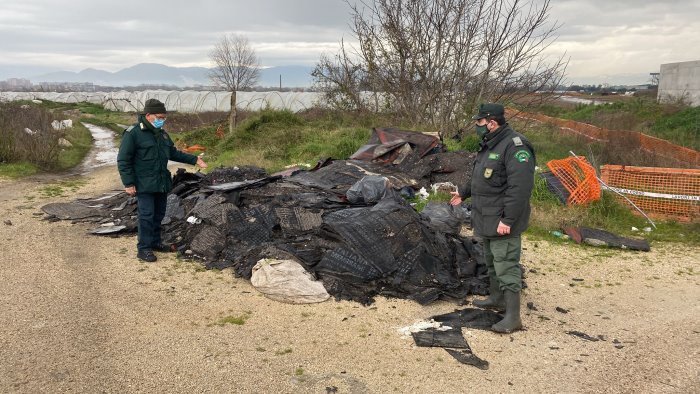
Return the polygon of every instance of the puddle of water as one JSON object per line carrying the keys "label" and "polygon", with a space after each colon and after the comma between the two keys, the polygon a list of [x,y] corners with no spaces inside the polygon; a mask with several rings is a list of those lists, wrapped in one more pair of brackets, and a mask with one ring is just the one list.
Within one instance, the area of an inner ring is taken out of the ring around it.
{"label": "puddle of water", "polygon": [[87,123],[83,123],[91,133],[94,141],[93,146],[81,164],[76,167],[77,172],[84,175],[99,167],[112,165],[116,165],[116,161],[118,152],[118,148],[114,142],[114,134],[112,130],[99,126]]}

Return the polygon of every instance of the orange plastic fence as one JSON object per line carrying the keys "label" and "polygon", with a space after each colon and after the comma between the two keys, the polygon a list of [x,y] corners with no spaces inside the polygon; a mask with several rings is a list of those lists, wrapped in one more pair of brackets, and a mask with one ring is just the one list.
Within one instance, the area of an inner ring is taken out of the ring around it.
{"label": "orange plastic fence", "polygon": [[552,160],[547,162],[547,166],[560,181],[570,194],[567,200],[567,205],[578,204],[584,205],[592,201],[600,199],[601,190],[600,185],[596,177],[595,169],[586,161],[585,157],[580,156],[557,160]]}
{"label": "orange plastic fence", "polygon": [[183,148],[182,151],[189,153],[201,152],[206,151],[206,147],[203,146],[198,144],[196,144],[191,146]]}
{"label": "orange plastic fence", "polygon": [[575,121],[551,117],[545,115],[507,110],[507,116],[513,116],[518,118],[534,120],[555,125],[564,132],[574,135],[580,135],[592,140],[605,142],[606,141],[614,140],[616,136],[624,135],[627,138],[631,138],[637,140],[641,148],[655,155],[674,160],[679,163],[684,163],[694,167],[700,166],[700,152],[692,149],[673,144],[665,140],[654,137],[635,131],[614,131],[584,123]]}
{"label": "orange plastic fence", "polygon": [[[700,170],[692,169],[683,169],[605,165],[601,167],[602,178],[605,183],[616,191],[623,194],[650,217],[688,222],[700,222]],[[622,196],[616,196],[623,203],[632,207]]]}

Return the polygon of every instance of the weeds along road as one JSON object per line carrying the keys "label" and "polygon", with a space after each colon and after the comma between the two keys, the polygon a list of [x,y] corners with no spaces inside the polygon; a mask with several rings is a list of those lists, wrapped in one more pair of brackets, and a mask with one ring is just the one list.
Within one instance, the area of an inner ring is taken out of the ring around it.
{"label": "weeds along road", "polygon": [[[700,321],[699,250],[677,244],[653,245],[650,253],[607,250],[538,240],[525,240],[523,262],[529,271],[523,302],[523,320],[527,330],[504,336],[477,330],[463,331],[475,354],[491,363],[486,372],[457,363],[443,349],[415,347],[411,338],[402,338],[397,330],[433,315],[452,311],[459,306],[442,301],[425,307],[409,301],[380,298],[369,308],[355,303],[330,301],[314,305],[285,305],[263,298],[246,281],[234,278],[230,272],[203,271],[198,264],[177,260],[173,255],[159,255],[159,262],[149,265],[136,261],[134,237],[107,238],[87,235],[88,225],[65,222],[48,223],[36,215],[42,205],[121,188],[115,167],[103,167],[71,185],[82,185],[76,190],[65,188],[61,197],[45,197],[43,191],[61,188],[58,176],[46,176],[17,181],[0,180],[0,392],[298,392],[321,393],[335,390],[342,393],[389,392],[700,392]],[[578,330],[601,340],[589,342],[565,332]],[[524,307],[532,301],[537,311]],[[568,313],[556,312],[555,307],[563,307]]]}

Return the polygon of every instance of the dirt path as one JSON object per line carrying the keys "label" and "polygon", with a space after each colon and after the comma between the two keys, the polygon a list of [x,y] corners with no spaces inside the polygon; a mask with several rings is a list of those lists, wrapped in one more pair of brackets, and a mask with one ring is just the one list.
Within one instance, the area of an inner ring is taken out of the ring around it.
{"label": "dirt path", "polygon": [[[523,303],[525,330],[506,336],[475,330],[464,330],[474,353],[491,363],[486,372],[457,363],[443,349],[414,347],[413,340],[401,337],[397,329],[434,315],[451,311],[458,306],[443,302],[424,307],[413,302],[381,298],[370,308],[347,302],[328,301],[322,304],[300,306],[281,304],[262,297],[244,280],[234,278],[230,272],[202,271],[197,264],[178,261],[173,255],[161,255],[157,264],[147,265],[134,259],[134,237],[111,238],[86,235],[87,225],[64,222],[50,223],[38,219],[39,207],[51,201],[73,200],[78,195],[91,196],[120,186],[114,166],[103,168],[84,179],[88,182],[76,192],[48,199],[39,192],[52,178],[18,181],[0,180],[0,392],[299,392],[324,393],[336,386],[340,393],[389,392],[700,392],[700,250],[679,245],[653,245],[651,253],[621,252],[538,241],[525,243],[524,263],[530,271]],[[602,335],[604,339],[592,343],[565,333],[574,329],[593,336]],[[242,318],[244,324],[218,324],[226,317]],[[539,311],[528,311],[524,303],[533,301]],[[554,311],[557,306],[570,310],[567,314]]]}

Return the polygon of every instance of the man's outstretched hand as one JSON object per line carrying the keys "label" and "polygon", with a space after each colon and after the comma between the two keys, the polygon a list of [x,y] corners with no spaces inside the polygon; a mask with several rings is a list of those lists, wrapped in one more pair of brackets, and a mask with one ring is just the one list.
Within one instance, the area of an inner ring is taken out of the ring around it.
{"label": "man's outstretched hand", "polygon": [[201,157],[198,157],[197,160],[196,165],[200,167],[201,168],[207,168],[207,166],[206,162],[203,161]]}
{"label": "man's outstretched hand", "polygon": [[456,206],[462,203],[462,199],[458,192],[451,192],[452,197],[450,201],[450,204],[454,206]]}

